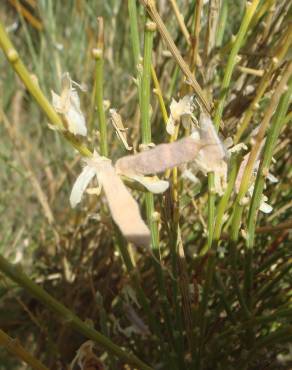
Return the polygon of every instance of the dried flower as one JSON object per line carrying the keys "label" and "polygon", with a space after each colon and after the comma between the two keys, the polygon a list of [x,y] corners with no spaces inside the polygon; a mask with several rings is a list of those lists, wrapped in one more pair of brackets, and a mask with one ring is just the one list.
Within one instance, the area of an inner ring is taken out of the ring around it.
{"label": "dried flower", "polygon": [[228,158],[228,153],[224,145],[220,139],[210,118],[208,115],[202,112],[200,118],[200,123],[198,128],[194,128],[191,136],[201,144],[201,148],[191,164],[191,167],[197,171],[201,171],[205,176],[210,172],[214,172],[215,178],[215,191],[220,194],[222,194],[226,186],[227,182]]}
{"label": "dried flower", "polygon": [[69,131],[75,135],[87,136],[87,130],[84,116],[80,109],[80,102],[78,94],[74,86],[81,88],[82,87],[70,79],[69,73],[65,73],[62,77],[62,88],[61,95],[57,95],[54,91],[51,91],[52,95],[52,103],[55,109],[62,117],[65,126]]}
{"label": "dried flower", "polygon": [[138,154],[122,157],[116,162],[115,167],[118,173],[129,175],[145,175],[161,173],[170,168],[176,167],[188,162],[193,161],[201,148],[200,143],[195,139],[191,137],[186,137],[175,142],[167,144],[160,144],[153,148],[142,152]]}
{"label": "dried flower", "polygon": [[[248,189],[246,201],[248,202],[251,197],[252,197],[254,189],[254,184],[259,167],[260,163],[260,160],[258,159],[260,155],[260,150],[254,163],[254,165],[249,187]],[[241,163],[237,176],[235,183],[235,190],[238,194],[239,191],[243,175],[250,156],[250,152],[244,156],[244,157]],[[262,198],[260,204],[259,210],[263,212],[264,213],[271,213],[273,209],[270,205],[265,202],[269,199],[264,195],[262,195]],[[272,174],[268,173],[267,175],[267,179],[273,183],[275,183],[278,181]]]}
{"label": "dried flower", "polygon": [[[215,191],[222,194],[227,182],[227,171],[228,153],[223,144],[219,138],[217,133],[211,120],[206,114],[202,113],[200,119],[200,125],[197,129],[194,126],[191,136],[184,138],[172,143],[165,144],[161,144],[152,149],[143,152],[138,154],[122,157],[116,162],[115,167],[118,173],[128,176],[138,180],[137,175],[145,175],[161,173],[168,169],[190,163],[192,168],[196,171],[201,171],[205,175],[210,172],[215,172]],[[196,179],[189,170],[185,173],[186,177]]]}
{"label": "dried flower", "polygon": [[185,126],[189,126],[190,122],[191,122],[191,118],[193,111],[193,97],[189,95],[187,95],[178,101],[178,102],[174,99],[173,98],[170,107],[170,115],[167,123],[166,130],[167,131],[169,135],[173,135],[175,131],[175,125],[179,124],[181,120],[184,125]]}
{"label": "dried flower", "polygon": [[116,172],[109,159],[102,157],[95,151],[93,155],[90,159],[85,159],[86,165],[73,186],[70,198],[71,207],[75,207],[80,202],[83,194],[92,179],[95,177],[105,193],[111,213],[112,218],[128,241],[140,246],[149,246],[150,242],[150,232],[141,217],[137,203],[131,195]]}
{"label": "dried flower", "polygon": [[94,345],[95,345],[93,341],[89,340],[82,344],[78,350],[77,349],[76,355],[70,365],[70,369],[73,370],[76,364],[79,366],[80,370],[90,370],[94,369],[99,370],[104,370],[105,368],[101,360],[95,355],[93,351]]}

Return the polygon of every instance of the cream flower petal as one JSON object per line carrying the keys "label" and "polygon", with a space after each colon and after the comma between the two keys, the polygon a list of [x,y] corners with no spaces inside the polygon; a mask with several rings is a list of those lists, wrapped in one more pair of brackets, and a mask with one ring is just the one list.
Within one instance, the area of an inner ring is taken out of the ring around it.
{"label": "cream flower petal", "polygon": [[185,178],[186,178],[195,184],[199,184],[200,182],[199,178],[191,171],[189,169],[185,169],[182,173],[182,177]]}
{"label": "cream flower petal", "polygon": [[268,173],[267,178],[271,183],[278,183],[278,179],[273,175],[270,173]]}
{"label": "cream flower petal", "polygon": [[166,130],[169,135],[173,135],[175,132],[175,123],[172,117],[173,116],[170,116],[167,122],[166,126]]}
{"label": "cream flower petal", "polygon": [[191,118],[191,116],[193,112],[192,104],[193,100],[192,96],[188,95],[187,95],[178,101],[178,102],[174,99],[172,99],[170,106],[170,115],[166,126],[166,130],[169,135],[173,135],[175,131],[175,125],[182,121],[183,124],[185,128],[187,128],[192,127]]}
{"label": "cream flower petal", "polygon": [[170,168],[172,168],[194,160],[202,146],[197,140],[190,137],[186,137],[184,138],[169,144],[161,144],[152,149],[144,151],[138,154],[126,156],[121,158],[116,162],[115,167],[119,174],[129,175],[148,175],[160,173]]}
{"label": "cream flower petal", "polygon": [[233,145],[233,141],[232,137],[227,137],[223,142],[224,145],[226,149],[228,149],[232,147]]}
{"label": "cream flower petal", "polygon": [[96,170],[92,167],[88,166],[85,166],[82,171],[80,175],[77,178],[73,186],[70,197],[70,203],[72,208],[73,208],[81,201],[83,193],[84,193],[89,183],[93,178],[96,174]]}
{"label": "cream flower petal", "polygon": [[192,113],[192,96],[188,95],[186,95],[177,102],[175,99],[172,99],[172,101],[170,107],[170,112],[174,120],[175,121],[179,121],[182,115],[187,114],[191,115]]}
{"label": "cream flower petal", "polygon": [[67,124],[69,131],[75,135],[79,135],[86,136],[87,132],[86,124],[84,116],[80,108],[80,102],[78,94],[76,90],[72,86],[73,82],[70,77],[69,73],[65,73],[62,78],[62,91],[60,96],[52,91],[52,103],[57,112],[63,116]]}
{"label": "cream flower petal", "polygon": [[102,169],[99,173],[99,178],[103,187],[108,203],[111,212],[112,218],[128,241],[134,243],[135,245],[149,247],[150,241],[150,232],[141,217],[138,205],[127,189],[124,184],[116,173],[110,162],[105,162]]}
{"label": "cream flower petal", "polygon": [[58,113],[62,113],[63,109],[61,97],[52,90],[51,89],[52,100],[52,104],[54,108]]}
{"label": "cream flower petal", "polygon": [[222,194],[227,183],[227,175],[228,165],[227,167],[228,154],[216,131],[212,122],[209,116],[201,112],[200,125],[199,129],[195,129],[191,136],[195,138],[199,136],[198,140],[201,146],[199,152],[192,162],[191,166],[197,170],[200,170],[205,176],[210,172],[215,172],[215,191],[220,194]]}
{"label": "cream flower petal", "polygon": [[71,104],[68,110],[68,111],[65,115],[66,120],[68,124],[68,127],[69,131],[75,135],[78,134],[84,136],[88,135],[87,134],[87,130],[85,122],[85,119],[82,113],[82,112],[72,105]]}
{"label": "cream flower petal", "polygon": [[262,212],[267,214],[272,212],[273,208],[268,204],[266,202],[262,201],[259,208]]}
{"label": "cream flower petal", "polygon": [[131,175],[127,176],[129,177],[136,181],[140,183],[149,191],[155,194],[163,193],[164,192],[168,189],[169,185],[168,181],[160,180],[155,176],[156,177],[148,177],[140,175]]}

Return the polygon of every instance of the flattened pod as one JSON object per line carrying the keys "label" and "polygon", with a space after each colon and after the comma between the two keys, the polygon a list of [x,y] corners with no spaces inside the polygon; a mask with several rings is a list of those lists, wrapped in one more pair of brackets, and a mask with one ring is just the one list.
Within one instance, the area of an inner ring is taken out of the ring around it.
{"label": "flattened pod", "polygon": [[140,214],[138,205],[125,186],[110,163],[104,163],[102,169],[99,173],[98,177],[103,187],[106,196],[113,220],[120,229],[122,233],[128,241],[134,243],[135,245],[149,247],[150,243],[150,233]]}
{"label": "flattened pod", "polygon": [[131,174],[135,173],[143,175],[146,175],[159,173],[171,168],[178,166],[193,160],[196,156],[201,148],[201,145],[198,140],[191,137],[187,137],[172,143],[161,144],[152,149],[140,153],[135,155],[126,156],[121,158],[116,162],[115,166],[117,173],[124,174]]}

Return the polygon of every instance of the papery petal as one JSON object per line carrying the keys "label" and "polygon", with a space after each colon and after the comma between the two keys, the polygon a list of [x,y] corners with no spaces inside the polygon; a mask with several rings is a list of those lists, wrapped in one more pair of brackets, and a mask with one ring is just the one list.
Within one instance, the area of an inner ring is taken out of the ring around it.
{"label": "papery petal", "polygon": [[200,139],[200,134],[198,129],[196,127],[194,130],[193,128],[191,135],[190,135],[192,139],[196,140],[197,141],[201,140]]}
{"label": "papery petal", "polygon": [[81,173],[77,178],[73,186],[70,197],[70,203],[72,208],[73,208],[81,201],[82,197],[83,194],[89,183],[93,178],[96,174],[96,170],[91,167],[87,166],[85,167],[84,167]]}
{"label": "papery petal", "polygon": [[198,177],[191,171],[189,169],[185,169],[182,173],[182,177],[185,178],[186,178],[195,184],[201,183],[200,182],[200,181]]}
{"label": "papery petal", "polygon": [[266,202],[262,201],[259,208],[262,212],[267,214],[272,212],[273,208],[268,204]]}
{"label": "papery petal", "polygon": [[150,232],[143,220],[142,220],[137,202],[133,198],[110,163],[111,162],[104,162],[102,170],[99,173],[99,178],[103,187],[109,206],[111,212],[112,218],[128,241],[141,246],[149,247],[150,241]]}
{"label": "papery petal", "polygon": [[155,194],[163,193],[164,192],[168,189],[169,185],[168,181],[160,180],[156,177],[148,177],[140,175],[130,175],[127,177],[129,177],[136,181],[140,183],[149,191]]}
{"label": "papery petal", "polygon": [[62,113],[63,112],[62,105],[61,97],[52,90],[51,89],[52,100],[52,104],[54,108],[58,113]]}
{"label": "papery petal", "polygon": [[[248,148],[244,143],[240,143],[236,145],[229,149],[228,150],[229,153],[236,153],[242,150],[247,150]],[[224,144],[226,148],[225,142],[224,140]]]}
{"label": "papery petal", "polygon": [[183,114],[181,117],[181,121],[183,126],[186,130],[190,130],[192,132],[196,127],[194,123],[193,124],[193,119],[191,115],[189,114]]}
{"label": "papery petal", "polygon": [[267,178],[271,183],[278,183],[278,179],[273,175],[270,173],[268,173]]}
{"label": "papery petal", "polygon": [[195,130],[192,135],[198,135],[199,131],[199,141],[202,147],[197,155],[194,159],[194,163],[192,165],[201,171],[206,175],[210,172],[216,173],[219,177],[217,180],[217,185],[218,191],[220,192],[218,185],[220,183],[218,179],[221,178],[225,182],[227,175],[227,160],[226,151],[223,144],[219,138],[210,117],[203,113],[201,113],[200,122],[200,126],[199,130]]}
{"label": "papery petal", "polygon": [[170,116],[167,122],[166,126],[166,130],[168,134],[172,136],[173,134],[174,136],[175,130],[175,124],[173,119],[172,116]]}
{"label": "papery petal", "polygon": [[227,137],[223,142],[224,145],[226,149],[228,149],[232,147],[233,145],[233,141],[232,137]]}
{"label": "papery petal", "polygon": [[214,173],[214,182],[215,192],[221,196],[223,195],[227,185],[227,176],[226,178],[227,172],[227,167],[226,165],[226,170],[222,170],[218,172],[218,171]]}
{"label": "papery petal", "polygon": [[79,135],[86,136],[87,134],[87,130],[86,126],[85,119],[82,112],[74,107],[73,105],[70,105],[68,111],[65,115],[65,116],[68,126],[69,131],[75,135],[77,134]]}
{"label": "papery petal", "polygon": [[190,95],[186,95],[177,102],[175,99],[172,99],[172,101],[170,107],[170,112],[174,120],[175,121],[179,121],[182,115],[187,114],[192,114],[192,96]]}
{"label": "papery petal", "polygon": [[194,160],[201,148],[201,144],[196,140],[191,137],[186,137],[175,142],[167,144],[161,144],[152,149],[133,155],[126,156],[121,158],[116,162],[115,167],[118,173],[127,175],[132,174],[147,175],[160,173],[170,168],[172,168]]}
{"label": "papery petal", "polygon": [[70,92],[70,102],[73,107],[78,111],[80,111],[80,101],[77,91],[75,89],[71,89]]}
{"label": "papery petal", "polygon": [[76,90],[72,86],[72,81],[67,71],[62,77],[62,91],[60,96],[56,94],[52,91],[52,99],[53,105],[57,112],[63,115],[66,121],[68,130],[75,135],[87,136],[87,130],[84,116],[80,108],[80,102],[78,94]]}

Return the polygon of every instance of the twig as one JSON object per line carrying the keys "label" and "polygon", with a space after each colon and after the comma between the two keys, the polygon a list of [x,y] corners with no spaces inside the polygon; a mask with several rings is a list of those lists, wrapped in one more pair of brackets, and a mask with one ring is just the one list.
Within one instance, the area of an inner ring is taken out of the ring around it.
{"label": "twig", "polygon": [[170,0],[170,2],[174,12],[179,25],[188,45],[191,45],[190,36],[189,32],[185,24],[183,16],[178,7],[176,0]]}
{"label": "twig", "polygon": [[45,366],[37,359],[25,350],[17,339],[14,339],[9,336],[3,331],[0,328],[0,346],[4,346],[8,352],[17,357],[28,365],[33,369],[38,370],[50,370]]}
{"label": "twig", "polygon": [[193,72],[200,58],[199,53],[199,38],[201,27],[201,13],[203,5],[203,0],[199,0],[197,1],[196,2],[195,12],[194,23],[194,31],[192,43],[192,47],[191,54],[190,63],[191,67],[190,68]]}
{"label": "twig", "polygon": [[100,138],[100,155],[107,157],[108,155],[107,129],[107,126],[104,109],[103,94],[103,67],[104,61],[103,57],[104,49],[104,31],[103,18],[98,16],[98,37],[97,46],[92,52],[93,57],[96,61],[95,74],[95,99],[96,105],[99,124]]}
{"label": "twig", "polygon": [[192,86],[203,109],[209,114],[211,113],[211,105],[208,101],[202,89],[192,73],[189,68],[189,67],[182,57],[178,49],[174,43],[166,27],[157,11],[155,4],[155,1],[151,0],[140,0],[148,12],[153,21],[155,22],[160,33],[177,63],[187,78],[187,82]]}
{"label": "twig", "polygon": [[61,117],[59,116],[45,96],[37,84],[32,78],[27,69],[21,60],[19,55],[17,51],[14,47],[9,38],[2,24],[0,22],[0,46],[4,52],[9,62],[24,84],[48,118],[52,125],[53,125],[62,132],[64,137],[68,140],[75,149],[79,151],[82,155],[87,157],[92,155],[91,151],[71,133],[67,131],[64,131],[64,129]]}
{"label": "twig", "polygon": [[276,112],[274,121],[268,135],[263,152],[263,158],[258,171],[248,216],[247,226],[248,232],[248,236],[247,243],[248,247],[253,247],[254,243],[255,232],[256,218],[258,209],[260,205],[261,200],[265,182],[265,178],[269,168],[271,162],[274,149],[278,138],[283,127],[283,123],[285,123],[284,118],[288,109],[291,96],[292,92],[292,81],[291,79],[289,88],[285,94],[283,95],[279,104]]}
{"label": "twig", "polygon": [[12,264],[2,256],[0,256],[0,270],[12,280],[25,289],[32,295],[52,311],[55,312],[60,320],[64,320],[69,326],[88,338],[94,341],[109,352],[128,363],[138,367],[140,369],[151,370],[152,368],[147,365],[134,355],[116,345],[109,339],[85,323],[67,308],[55,299],[39,286],[29,279],[27,275],[22,271],[20,267]]}
{"label": "twig", "polygon": [[248,189],[254,166],[255,161],[257,157],[259,151],[271,118],[276,108],[280,98],[286,87],[288,81],[292,73],[292,62],[290,62],[285,69],[282,77],[271,98],[270,103],[266,110],[261,124],[258,133],[255,138],[253,146],[244,172],[235,204],[233,221],[231,230],[232,240],[236,241],[238,238],[238,234],[240,226],[242,211],[243,213],[243,206],[241,203],[242,199],[245,195]]}

